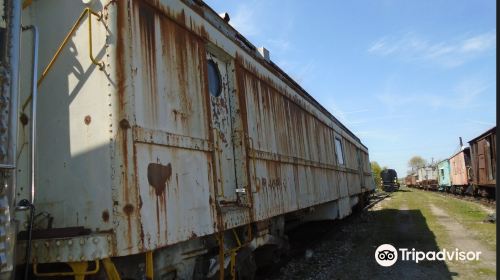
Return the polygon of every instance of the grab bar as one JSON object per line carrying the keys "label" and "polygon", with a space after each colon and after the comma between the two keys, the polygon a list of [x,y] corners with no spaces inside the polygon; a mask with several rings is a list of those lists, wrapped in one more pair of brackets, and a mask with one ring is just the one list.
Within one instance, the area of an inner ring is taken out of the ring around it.
{"label": "grab bar", "polygon": [[[88,15],[88,19],[89,21],[88,25],[89,31],[89,56],[92,63],[98,66],[100,70],[104,69],[104,62],[100,62],[95,59],[93,55],[92,46],[92,26],[91,21],[92,23],[91,15],[96,16],[101,21],[102,16],[96,12],[93,11],[89,8],[85,8],[80,16],[62,42],[54,55],[49,63],[42,72],[42,73],[36,84],[38,87],[42,83],[45,78],[55,62],[58,58],[63,49],[66,45],[71,37],[74,33],[79,25],[86,15]],[[32,96],[29,96],[22,106],[22,110],[23,112],[32,98]]]}

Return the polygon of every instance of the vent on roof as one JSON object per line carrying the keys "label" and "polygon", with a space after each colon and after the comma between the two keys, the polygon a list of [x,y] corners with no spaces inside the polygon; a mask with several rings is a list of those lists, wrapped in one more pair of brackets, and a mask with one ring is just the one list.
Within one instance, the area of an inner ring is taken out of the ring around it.
{"label": "vent on roof", "polygon": [[261,47],[257,49],[259,55],[263,58],[268,62],[270,62],[270,55],[269,51],[265,48],[263,47]]}

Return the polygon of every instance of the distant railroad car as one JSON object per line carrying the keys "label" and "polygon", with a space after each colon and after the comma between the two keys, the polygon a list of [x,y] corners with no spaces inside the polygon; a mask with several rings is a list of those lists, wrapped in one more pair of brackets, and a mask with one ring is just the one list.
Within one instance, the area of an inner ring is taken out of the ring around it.
{"label": "distant railroad car", "polygon": [[497,169],[496,160],[497,153],[496,146],[496,127],[494,127],[469,141],[471,156],[471,165],[473,174],[472,179],[472,183],[475,187],[477,192],[481,195],[486,196],[495,196],[496,180],[496,167]]}
{"label": "distant railroad car", "polygon": [[393,169],[385,169],[381,171],[380,175],[382,182],[383,189],[386,191],[393,191],[397,189],[399,189],[399,185],[397,176],[397,172]]}
{"label": "distant railroad car", "polygon": [[471,171],[470,162],[470,148],[465,146],[462,150],[449,158],[450,174],[451,183],[453,191],[451,192],[462,193],[466,192],[470,182],[470,175]]}
{"label": "distant railroad car", "polygon": [[[0,0],[0,9],[16,9],[18,25],[7,33],[20,33],[20,22],[36,26],[40,35],[39,46],[30,35],[22,35],[23,43],[5,44],[8,48],[20,50],[20,93],[16,92],[11,100],[20,100],[19,117],[10,110],[1,110],[19,123],[19,132],[8,131],[19,138],[12,140],[18,144],[9,154],[18,155],[17,166],[6,165],[0,160],[0,176],[6,170],[15,176],[19,186],[11,196],[1,196],[12,209],[2,212],[1,221],[9,238],[1,238],[2,269],[6,274],[27,262],[33,277],[42,277],[61,273],[61,263],[76,269],[87,268],[91,277],[102,278],[104,272],[116,278],[116,272],[134,279],[179,279],[251,276],[255,269],[254,254],[263,250],[280,250],[286,247],[285,225],[290,221],[341,219],[352,213],[353,207],[361,203],[375,187],[371,171],[368,150],[356,136],[272,61],[267,50],[255,47],[228,23],[228,16],[221,17],[201,0],[165,0],[23,1],[26,5],[22,12],[18,0]],[[30,85],[37,68],[43,69],[56,56],[55,64],[40,78],[39,99]],[[23,201],[22,211],[15,211],[14,201]],[[0,152],[8,148],[0,134]],[[10,221],[18,220],[19,233]],[[7,21],[15,20],[9,11]],[[30,110],[31,100],[37,110]],[[68,37],[67,46],[60,43]]]}
{"label": "distant railroad car", "polygon": [[437,169],[435,165],[429,165],[431,166],[422,167],[417,170],[417,184],[420,188],[427,189],[436,190],[438,182],[437,183],[438,178]]}
{"label": "distant railroad car", "polygon": [[405,177],[405,186],[407,186],[407,187],[411,186],[411,176],[409,175]]}
{"label": "distant railroad car", "polygon": [[450,170],[450,161],[447,159],[438,163],[437,168],[438,166],[438,178],[439,190],[442,191],[447,191],[451,187]]}
{"label": "distant railroad car", "polygon": [[405,183],[407,187],[416,187],[417,185],[417,174],[411,174],[405,177]]}
{"label": "distant railroad car", "polygon": [[410,179],[411,183],[412,186],[416,186],[417,184],[417,175],[415,174],[416,175],[411,175]]}

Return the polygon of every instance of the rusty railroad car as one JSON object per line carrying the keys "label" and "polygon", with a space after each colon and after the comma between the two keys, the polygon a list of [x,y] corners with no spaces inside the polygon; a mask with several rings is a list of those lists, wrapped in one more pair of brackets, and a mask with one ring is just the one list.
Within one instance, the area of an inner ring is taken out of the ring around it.
{"label": "rusty railroad car", "polygon": [[472,176],[471,172],[470,155],[470,147],[462,147],[460,151],[449,158],[449,174],[451,182],[450,192],[463,193],[468,190]]}
{"label": "rusty railroad car", "polygon": [[497,155],[496,144],[496,127],[494,127],[469,141],[471,156],[471,164],[473,175],[472,182],[476,192],[483,196],[495,197],[496,189],[496,159]]}
{"label": "rusty railroad car", "polygon": [[416,187],[417,185],[417,175],[416,173],[414,174],[410,174],[405,177],[405,185],[408,187]]}
{"label": "rusty railroad car", "polygon": [[[9,239],[2,239],[2,270],[5,278],[18,266],[18,279],[24,274],[40,276],[57,275],[93,275],[98,278],[113,277],[171,279],[209,278],[252,274],[255,269],[254,255],[266,250],[277,252],[286,249],[285,226],[290,221],[299,221],[343,218],[375,188],[369,162],[368,150],[359,139],[269,59],[268,51],[254,46],[201,0],[162,0],[24,1],[22,13],[18,1],[1,0],[5,15],[9,53],[5,53],[12,73],[20,72],[19,104],[10,102],[10,135],[19,135],[13,142],[0,144],[16,156],[16,161],[2,160],[2,179],[9,187],[1,193],[6,206],[1,219]],[[16,100],[18,92],[14,86],[1,91]],[[19,35],[21,22],[28,32]],[[53,21],[56,14],[66,15]],[[8,77],[16,84],[16,75]]]}

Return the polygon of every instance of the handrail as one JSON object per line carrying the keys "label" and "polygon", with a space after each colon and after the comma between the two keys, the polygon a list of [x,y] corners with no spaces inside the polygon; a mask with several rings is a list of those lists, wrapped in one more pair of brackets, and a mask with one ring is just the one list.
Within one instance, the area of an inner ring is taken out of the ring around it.
{"label": "handrail", "polygon": [[[93,55],[92,46],[92,35],[91,14],[97,17],[99,22],[102,18],[101,15],[87,7],[83,11],[71,29],[62,42],[54,55],[49,63],[44,69],[37,83],[37,87],[39,87],[58,58],[63,49],[66,45],[73,34],[74,34],[82,20],[88,15],[89,23],[88,22],[89,34],[89,56],[92,63],[98,66],[100,70],[104,70],[104,63],[96,60]],[[22,110],[23,112],[33,97],[30,95],[22,105]]]}
{"label": "handrail", "polygon": [[28,279],[28,269],[31,256],[31,247],[33,223],[34,213],[35,209],[34,205],[35,195],[36,150],[36,145],[37,101],[38,91],[36,82],[38,74],[38,61],[39,39],[39,32],[37,26],[33,25],[22,27],[22,31],[31,30],[33,34],[32,63],[32,89],[31,94],[32,98],[31,107],[31,127],[30,136],[31,140],[30,159],[30,200],[23,199],[18,206],[17,210],[26,209],[30,209],[30,216],[28,226],[28,237],[26,249],[26,262],[24,279]]}
{"label": "handrail", "polygon": [[24,28],[24,30],[32,30],[33,34],[33,58],[32,81],[32,89],[31,94],[32,98],[31,107],[31,144],[31,154],[30,158],[31,170],[30,179],[31,195],[30,200],[31,204],[34,204],[35,194],[35,182],[36,160],[36,138],[37,110],[37,106],[38,88],[36,83],[38,75],[38,60],[39,38],[39,32],[37,26],[31,25]]}

